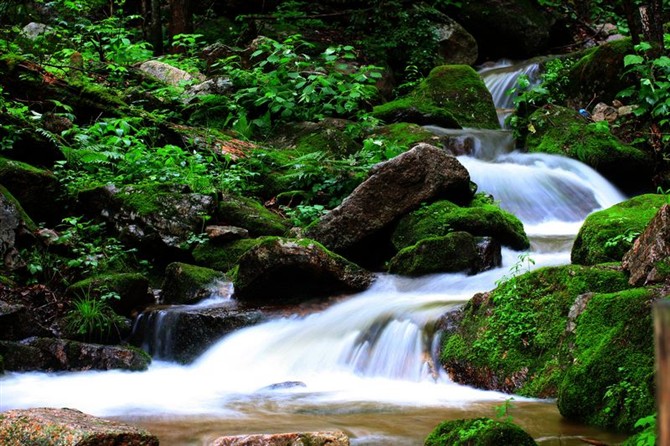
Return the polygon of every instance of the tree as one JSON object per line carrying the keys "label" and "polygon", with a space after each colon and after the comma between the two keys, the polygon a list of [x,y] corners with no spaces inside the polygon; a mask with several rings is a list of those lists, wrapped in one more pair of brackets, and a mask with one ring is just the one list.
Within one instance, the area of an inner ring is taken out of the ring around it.
{"label": "tree", "polygon": [[[193,19],[192,0],[169,0],[170,14],[170,18],[168,27],[169,35],[171,39],[180,34],[189,34],[193,33]],[[183,51],[183,48],[176,47],[175,51],[179,52]]]}

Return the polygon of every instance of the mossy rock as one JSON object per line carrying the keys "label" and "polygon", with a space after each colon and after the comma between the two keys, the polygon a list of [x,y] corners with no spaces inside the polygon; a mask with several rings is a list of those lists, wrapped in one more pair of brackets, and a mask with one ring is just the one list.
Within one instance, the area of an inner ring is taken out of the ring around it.
{"label": "mossy rock", "polygon": [[208,241],[197,246],[192,253],[196,263],[201,266],[213,269],[218,271],[225,272],[233,268],[241,256],[253,247],[263,242],[265,236],[260,238],[235,240],[224,244],[219,244]]}
{"label": "mossy rock", "polygon": [[599,123],[586,121],[576,110],[552,105],[548,105],[535,111],[529,118],[529,124],[534,130],[526,137],[526,148],[531,152],[539,152],[565,156],[581,161],[600,173],[620,187],[630,190],[638,190],[649,186],[653,165],[651,158],[642,151],[632,146],[625,144],[612,134],[604,121]]}
{"label": "mossy rock", "polygon": [[2,195],[8,204],[14,207],[17,215],[20,220],[19,224],[25,227],[28,231],[33,232],[37,231],[38,227],[32,219],[26,212],[21,205],[19,201],[4,186],[0,184],[0,195]]}
{"label": "mossy rock", "polygon": [[282,217],[277,214],[270,211],[264,207],[257,201],[250,198],[229,194],[224,194],[219,204],[217,215],[219,223],[241,227],[247,229],[251,236],[272,235],[283,235],[289,230],[289,223]]}
{"label": "mossy rock", "polygon": [[164,283],[162,285],[161,298],[164,303],[171,304],[193,304],[212,295],[211,287],[215,281],[221,281],[225,280],[225,275],[220,271],[208,268],[177,262],[173,262],[166,267]]}
{"label": "mossy rock", "polygon": [[577,320],[573,354],[574,358],[560,383],[557,402],[559,410],[564,417],[584,423],[622,431],[632,431],[637,420],[655,411],[654,358],[654,341],[651,302],[657,298],[653,289],[638,288],[615,293],[594,295],[590,300],[585,310]]}
{"label": "mossy rock", "polygon": [[641,233],[656,214],[659,208],[668,201],[666,196],[655,194],[648,194],[635,197],[606,209],[595,212],[589,215],[584,222],[578,233],[572,248],[571,257],[572,264],[592,265],[605,262],[620,261],[626,252],[630,249],[635,238]]}
{"label": "mossy rock", "polygon": [[612,265],[590,267],[568,265],[559,267],[547,267],[526,273],[508,280],[489,293],[478,294],[463,307],[457,329],[447,332],[443,339],[442,362],[452,378],[457,382],[483,388],[536,397],[555,397],[568,359],[567,344],[563,342],[568,324],[570,310],[579,295],[589,292],[614,292],[628,288],[627,275]]}
{"label": "mossy rock", "polygon": [[488,236],[492,237],[502,244],[517,250],[529,249],[529,241],[521,221],[512,214],[500,208],[484,195],[478,193],[468,206],[459,206],[449,201],[439,201],[423,207],[407,215],[400,220],[392,236],[392,242],[396,249],[402,249],[415,244],[424,238],[443,236],[453,231],[466,231],[475,236]]}
{"label": "mossy rock", "polygon": [[514,423],[507,421],[498,421],[488,418],[483,418],[451,420],[440,423],[425,439],[424,446],[441,446],[452,445],[475,446],[536,446],[537,444],[531,436]]}
{"label": "mossy rock", "polygon": [[460,128],[464,127],[496,129],[500,126],[491,95],[478,74],[468,65],[443,65],[433,69],[428,76],[411,93],[404,97],[375,107],[373,111],[374,116],[387,122],[409,122],[422,125],[431,124],[438,125],[449,128]]}
{"label": "mossy rock", "polygon": [[401,249],[389,262],[388,273],[410,276],[417,276],[434,273],[445,272],[462,272],[475,273],[479,268],[479,258],[475,238],[467,232],[459,231],[450,233],[444,236],[424,238],[414,245]]}
{"label": "mossy rock", "polygon": [[66,293],[72,297],[81,298],[96,297],[107,291],[111,291],[117,293],[120,298],[107,301],[114,311],[119,314],[129,317],[137,310],[145,307],[155,302],[149,290],[149,282],[147,278],[141,274],[137,273],[119,273],[117,274],[107,274],[90,277],[75,283],[67,288]]}
{"label": "mossy rock", "polygon": [[404,122],[394,123],[380,127],[374,131],[372,137],[382,139],[389,142],[392,145],[408,149],[419,143],[427,143],[435,145],[439,144],[439,137],[432,132],[419,125]]}

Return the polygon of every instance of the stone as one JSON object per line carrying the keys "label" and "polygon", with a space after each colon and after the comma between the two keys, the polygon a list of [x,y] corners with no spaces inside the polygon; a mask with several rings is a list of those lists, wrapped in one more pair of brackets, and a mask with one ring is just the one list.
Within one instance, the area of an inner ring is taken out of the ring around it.
{"label": "stone", "polygon": [[211,446],[302,446],[306,445],[315,446],[350,446],[349,438],[342,432],[338,431],[332,432],[287,433],[273,434],[257,434],[233,436],[227,436],[218,438],[212,442]]}
{"label": "stone", "polygon": [[494,237],[476,237],[476,247],[480,263],[478,272],[487,271],[502,266],[502,257],[501,244]]}
{"label": "stone", "polygon": [[225,95],[233,89],[233,85],[229,78],[219,77],[208,79],[200,83],[190,86],[184,93],[183,101],[187,103],[200,96],[217,94],[215,95]]}
{"label": "stone", "polygon": [[152,293],[149,290],[149,282],[147,278],[141,274],[137,273],[113,273],[109,274],[94,275],[73,284],[67,288],[66,294],[72,297],[86,298],[92,295],[98,295],[109,290],[118,294],[119,299],[110,299],[109,304],[114,311],[119,314],[127,317],[131,317],[139,311],[150,305],[155,303]]}
{"label": "stone", "polygon": [[167,304],[193,304],[217,294],[221,288],[221,284],[225,281],[225,277],[222,272],[207,268],[178,262],[175,262],[168,265],[165,270],[164,279],[162,286],[161,297],[161,302]]}
{"label": "stone", "polygon": [[593,121],[597,122],[602,121],[606,121],[612,123],[617,120],[618,116],[618,112],[616,108],[613,107],[601,102],[596,105],[591,113]]}
{"label": "stone", "polygon": [[11,270],[22,266],[23,262],[20,256],[17,248],[20,243],[22,237],[32,233],[36,228],[36,226],[23,210],[17,200],[4,187],[0,185],[0,262],[7,268]]}
{"label": "stone", "polygon": [[92,416],[74,409],[64,408],[60,409],[52,408],[31,408],[33,409],[12,410],[0,413],[0,443],[4,446],[47,445],[70,446],[97,446],[112,445],[135,446],[159,446],[158,438],[143,429],[123,423],[108,420]]}
{"label": "stone", "polygon": [[474,65],[478,57],[478,49],[477,42],[473,36],[462,26],[454,20],[444,15],[441,23],[436,28],[438,51],[438,56],[445,64],[455,64]]}
{"label": "stone", "polygon": [[237,265],[229,273],[233,280],[235,288],[234,298],[240,301],[267,305],[293,303],[344,293],[362,291],[369,287],[373,280],[373,275],[355,264],[328,250],[320,244],[310,239],[290,239],[274,237],[268,237],[259,244],[251,248],[239,258]]}
{"label": "stone", "polygon": [[288,231],[289,227],[287,220],[275,213],[267,209],[260,203],[254,199],[228,193],[224,193],[221,197],[216,215],[217,223],[224,225],[241,227],[248,230],[250,236],[273,235],[283,235]]}
{"label": "stone", "polygon": [[461,419],[445,421],[439,424],[428,436],[423,446],[467,445],[478,446],[538,446],[532,437],[520,427],[510,421],[499,421],[483,417],[474,419]]}
{"label": "stone", "polygon": [[205,228],[205,232],[212,243],[218,244],[249,237],[249,232],[247,229],[234,226],[210,225]]}
{"label": "stone", "polygon": [[632,247],[624,256],[622,260],[622,267],[630,273],[629,283],[634,286],[648,285],[664,281],[670,276],[670,204],[664,204],[658,211],[642,233],[634,242]]}
{"label": "stone", "polygon": [[172,66],[166,63],[155,60],[149,60],[139,65],[139,70],[169,85],[176,87],[182,86],[187,83],[200,81],[204,81],[203,75],[193,75],[188,72]]}
{"label": "stone", "polygon": [[34,22],[30,22],[22,28],[21,33],[22,36],[27,38],[30,40],[36,40],[40,36],[50,32],[54,29],[46,24]]}
{"label": "stone", "polygon": [[365,239],[386,228],[400,217],[417,208],[424,202],[430,202],[440,199],[451,199],[456,202],[469,202],[472,196],[469,173],[455,157],[436,147],[426,144],[418,144],[410,150],[388,161],[376,165],[372,170],[369,177],[361,184],[338,206],[308,228],[304,234],[322,243],[328,248],[339,252],[354,247]]}

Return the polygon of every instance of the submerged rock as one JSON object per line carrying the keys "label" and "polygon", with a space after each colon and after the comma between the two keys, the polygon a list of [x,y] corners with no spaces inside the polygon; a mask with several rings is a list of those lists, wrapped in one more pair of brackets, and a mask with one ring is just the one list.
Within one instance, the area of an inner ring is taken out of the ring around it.
{"label": "submerged rock", "polygon": [[133,426],[92,416],[73,409],[64,408],[60,409],[52,408],[34,408],[21,410],[12,410],[0,413],[0,443],[5,446],[47,445],[70,446],[89,446],[112,445],[135,446],[159,446],[159,439],[143,429]]}
{"label": "submerged rock", "polygon": [[625,270],[629,271],[630,275],[629,284],[638,286],[661,282],[667,279],[670,275],[670,204],[664,204],[659,210],[643,232],[635,241],[632,247],[624,256],[622,260],[622,265]]}
{"label": "submerged rock", "polygon": [[306,445],[315,446],[350,446],[349,438],[342,432],[338,431],[331,432],[286,433],[276,434],[257,434],[233,436],[227,436],[218,438],[212,442],[212,446],[302,446]]}
{"label": "submerged rock", "polygon": [[498,421],[488,418],[483,418],[453,420],[442,422],[429,434],[425,441],[424,446],[466,445],[471,446],[538,446],[533,438],[520,427],[510,421]]}

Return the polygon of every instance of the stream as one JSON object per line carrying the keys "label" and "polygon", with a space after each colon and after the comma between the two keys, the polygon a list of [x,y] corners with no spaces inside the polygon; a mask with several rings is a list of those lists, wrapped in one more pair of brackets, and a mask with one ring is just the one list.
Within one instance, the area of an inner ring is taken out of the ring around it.
{"label": "stream", "polygon": [[[503,267],[472,276],[461,274],[439,274],[410,279],[381,273],[370,290],[344,298],[322,311],[308,315],[284,317],[231,333],[210,347],[197,361],[187,366],[155,360],[147,372],[9,373],[0,379],[0,410],[31,407],[72,407],[95,415],[109,417],[141,425],[159,437],[163,446],[205,445],[218,436],[249,433],[327,430],[344,430],[355,445],[421,445],[426,435],[442,420],[482,416],[495,417],[497,408],[512,403],[507,413],[542,445],[581,445],[580,437],[593,437],[605,442],[622,441],[621,436],[562,420],[553,401],[514,397],[455,384],[436,365],[438,335],[434,324],[443,313],[467,301],[477,292],[493,289],[519,259],[521,253],[503,249]],[[437,135],[471,140],[472,152],[459,158],[481,191],[492,194],[501,206],[521,218],[531,239],[530,257],[535,261],[533,268],[569,263],[571,243],[586,215],[595,210],[610,206],[626,198],[597,173],[577,161],[550,155],[515,152],[509,130],[451,130],[427,127]],[[488,70],[482,74],[491,90],[489,72],[497,75],[495,82],[506,82],[520,71],[507,66],[502,76],[499,70]],[[503,99],[494,91],[497,104]]]}

